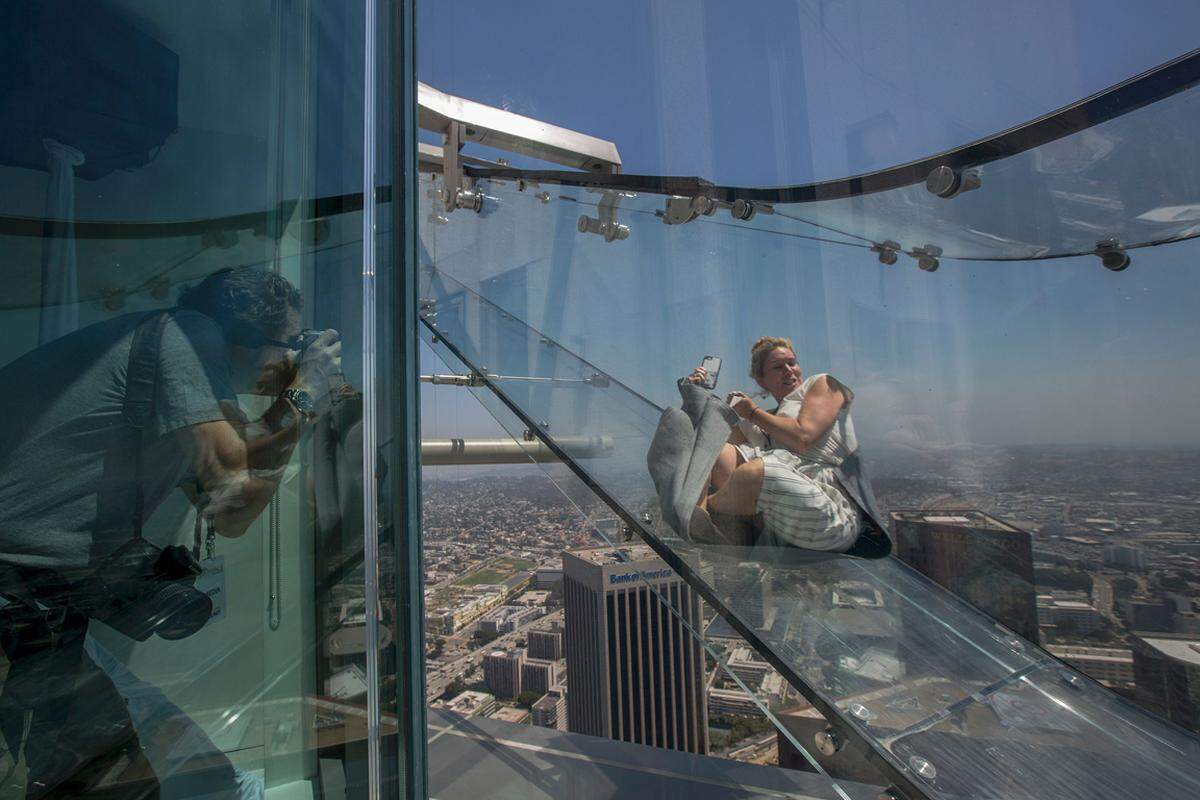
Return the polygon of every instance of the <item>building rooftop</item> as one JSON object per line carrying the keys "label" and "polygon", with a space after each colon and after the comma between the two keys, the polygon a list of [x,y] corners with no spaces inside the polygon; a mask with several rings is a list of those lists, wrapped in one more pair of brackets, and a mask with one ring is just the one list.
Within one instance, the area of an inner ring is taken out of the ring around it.
{"label": "building rooftop", "polygon": [[488,693],[473,691],[464,691],[450,700],[445,702],[442,707],[447,711],[469,716],[478,713],[483,708],[494,702],[494,696]]}
{"label": "building rooftop", "polygon": [[1066,660],[1072,658],[1085,658],[1089,660],[1114,662],[1115,663],[1132,663],[1133,658],[1131,650],[1126,648],[1112,648],[1069,645],[1051,645],[1045,645],[1046,650],[1057,657]]}
{"label": "building rooftop", "polygon": [[529,712],[524,709],[506,706],[503,706],[498,708],[487,717],[490,719],[515,724],[520,724],[526,721],[529,717]]}
{"label": "building rooftop", "polygon": [[1200,666],[1200,637],[1183,637],[1141,636],[1142,641],[1151,647],[1172,659],[1186,663],[1192,666]]}
{"label": "building rooftop", "polygon": [[899,510],[891,512],[892,520],[964,527],[1018,533],[1019,529],[981,511],[975,510]]}
{"label": "building rooftop", "polygon": [[661,560],[649,546],[642,544],[629,544],[618,548],[620,556],[615,552],[614,548],[605,546],[599,547],[568,550],[566,553],[592,564],[601,565],[608,565],[628,562],[657,561]]}

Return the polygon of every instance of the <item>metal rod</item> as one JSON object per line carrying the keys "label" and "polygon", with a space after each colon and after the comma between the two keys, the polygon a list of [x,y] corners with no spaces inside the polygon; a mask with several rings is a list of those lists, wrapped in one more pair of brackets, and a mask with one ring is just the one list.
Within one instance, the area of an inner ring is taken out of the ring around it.
{"label": "metal rod", "polygon": [[[509,438],[472,440],[456,439],[426,440],[421,442],[421,464],[428,466],[502,464],[559,462],[560,458],[554,451],[541,442],[534,439],[519,442]],[[611,457],[614,450],[614,444],[611,436],[568,436],[556,438],[557,443],[574,458],[583,459]]]}
{"label": "metal rod", "polygon": [[486,385],[484,378],[491,381],[517,381],[542,384],[565,384],[576,385],[581,384],[601,387],[609,385],[610,381],[607,376],[598,372],[587,378],[563,378],[524,376],[512,376],[489,374],[482,376],[478,373],[471,373],[466,375],[450,374],[419,375],[420,382],[436,385],[445,385],[471,387],[481,387]]}

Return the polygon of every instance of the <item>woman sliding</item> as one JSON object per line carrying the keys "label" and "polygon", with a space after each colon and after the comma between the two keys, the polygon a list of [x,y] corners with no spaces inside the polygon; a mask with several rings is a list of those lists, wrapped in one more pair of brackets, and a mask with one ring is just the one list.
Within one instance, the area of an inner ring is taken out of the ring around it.
{"label": "woman sliding", "polygon": [[[763,336],[752,347],[750,376],[779,404],[773,412],[764,411],[745,393],[733,391],[726,400],[741,419],[724,447],[710,475],[710,487],[699,500],[690,527],[698,534],[724,538],[714,527],[709,512],[749,518],[762,513],[764,530],[782,543],[813,550],[843,552],[855,545],[863,526],[862,513],[842,487],[837,475],[842,463],[858,449],[849,410],[854,393],[828,374],[818,374],[804,380],[789,339]],[[699,384],[706,379],[706,371],[699,367],[685,380]]]}

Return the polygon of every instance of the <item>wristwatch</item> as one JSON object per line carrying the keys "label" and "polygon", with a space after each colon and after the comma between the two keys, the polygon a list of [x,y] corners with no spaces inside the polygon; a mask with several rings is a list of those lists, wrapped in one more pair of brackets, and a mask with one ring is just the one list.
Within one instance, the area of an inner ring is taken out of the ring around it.
{"label": "wristwatch", "polygon": [[315,403],[311,395],[306,390],[289,388],[282,391],[280,396],[290,402],[299,413],[303,422],[311,422],[316,416],[316,408]]}

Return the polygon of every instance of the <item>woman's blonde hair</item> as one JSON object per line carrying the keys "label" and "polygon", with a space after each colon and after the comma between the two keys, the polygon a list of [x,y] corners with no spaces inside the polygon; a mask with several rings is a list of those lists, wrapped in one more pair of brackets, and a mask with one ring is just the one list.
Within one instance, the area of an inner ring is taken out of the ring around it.
{"label": "woman's blonde hair", "polygon": [[782,337],[773,337],[765,336],[758,339],[751,348],[751,358],[750,377],[757,381],[762,378],[766,358],[775,348],[785,348],[794,352],[794,348],[790,339]]}

